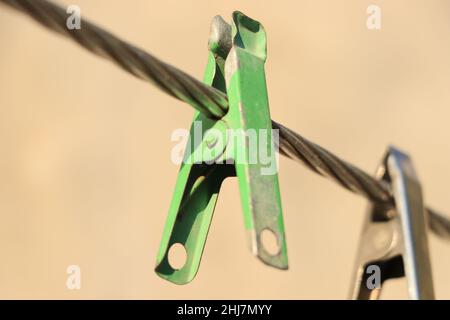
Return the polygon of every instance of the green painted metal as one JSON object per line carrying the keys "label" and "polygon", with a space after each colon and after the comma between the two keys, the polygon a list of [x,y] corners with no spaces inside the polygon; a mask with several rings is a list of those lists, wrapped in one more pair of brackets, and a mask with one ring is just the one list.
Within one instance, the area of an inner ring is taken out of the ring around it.
{"label": "green painted metal", "polygon": [[[159,276],[177,284],[185,284],[192,280],[197,273],[220,188],[224,178],[237,175],[244,217],[245,227],[248,232],[252,252],[267,264],[282,269],[287,269],[288,265],[277,170],[269,172],[268,163],[276,167],[276,162],[264,69],[266,54],[266,36],[262,25],[239,12],[234,12],[232,29],[219,17],[214,18],[209,46],[209,56],[204,79],[205,83],[227,93],[229,100],[229,109],[226,115],[220,119],[210,119],[198,112],[195,114],[183,163],[180,170],[157,258],[157,265],[155,270]],[[168,251],[176,243],[183,245],[187,254],[187,260],[181,269],[173,269],[168,260]],[[277,237],[278,252],[270,254],[262,244],[261,233],[267,229]],[[260,156],[261,150],[264,154],[265,160]]]}

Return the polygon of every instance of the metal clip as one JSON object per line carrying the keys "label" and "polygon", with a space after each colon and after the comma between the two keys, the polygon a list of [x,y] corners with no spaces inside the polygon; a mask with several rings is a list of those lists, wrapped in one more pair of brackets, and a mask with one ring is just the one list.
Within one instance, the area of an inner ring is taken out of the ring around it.
{"label": "metal clip", "polygon": [[[156,273],[163,278],[178,284],[184,284],[192,280],[197,273],[221,184],[226,177],[237,176],[240,190],[245,226],[249,234],[252,252],[267,264],[280,269],[287,269],[287,256],[275,154],[264,69],[266,53],[266,36],[262,25],[239,12],[234,12],[232,28],[218,16],[213,19],[209,44],[209,58],[204,80],[205,83],[227,93],[229,101],[229,110],[222,119],[211,119],[198,112],[195,114],[183,163],[180,170],[157,258]],[[187,260],[182,268],[176,269],[171,266],[168,260],[168,250],[176,243],[183,245],[187,254]],[[261,243],[261,233],[265,230],[270,230],[276,237],[279,251],[271,255]],[[261,150],[270,158],[270,163],[276,167],[273,173],[264,173],[267,164],[262,162],[260,155]],[[249,131],[255,132],[257,150],[251,149]],[[243,137],[241,144],[230,136],[230,132],[237,134],[238,140]]]}
{"label": "metal clip", "polygon": [[434,299],[434,293],[428,244],[426,222],[421,187],[416,175],[410,158],[396,148],[390,147],[377,173],[377,178],[390,184],[395,204],[394,209],[377,204],[371,204],[363,226],[357,257],[356,267],[351,295],[353,299],[368,300],[378,299],[381,293],[381,288],[385,280],[407,276],[409,298],[414,299]]}

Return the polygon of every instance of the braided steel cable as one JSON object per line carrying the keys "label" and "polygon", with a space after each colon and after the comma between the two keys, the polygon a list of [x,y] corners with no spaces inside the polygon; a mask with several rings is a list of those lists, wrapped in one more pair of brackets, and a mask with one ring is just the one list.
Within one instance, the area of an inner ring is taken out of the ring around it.
{"label": "braided steel cable", "polygon": [[27,14],[44,26],[52,30],[70,38],[88,50],[95,54],[111,60],[126,71],[143,80],[149,81],[171,96],[190,104],[200,111],[213,117],[221,117],[225,114],[228,107],[227,97],[220,91],[208,86],[174,67],[165,63],[146,52],[116,37],[110,33],[83,19],[81,29],[70,30],[66,25],[68,15],[65,9],[49,1],[33,0],[1,0],[1,2]]}
{"label": "braided steel cable", "polygon": [[[310,141],[288,128],[272,120],[273,129],[279,129],[280,139],[279,152],[284,155],[305,165],[310,169],[318,174],[331,179],[343,187],[353,192],[364,196],[371,201],[384,204],[389,208],[394,206],[395,202],[390,189],[390,185],[380,180],[379,181],[360,169],[334,155],[322,147]],[[450,222],[446,217],[432,209],[428,207],[424,209],[428,215],[428,224],[431,231],[443,239],[450,240]]]}
{"label": "braided steel cable", "polygon": [[[206,85],[180,70],[156,58],[150,54],[124,41],[95,25],[83,19],[81,30],[71,30],[66,26],[67,16],[66,10],[51,2],[44,0],[0,0],[0,2],[28,15],[44,26],[50,29],[70,38],[91,52],[98,55],[111,60],[128,72],[141,79],[152,83],[168,94],[191,105],[199,111],[212,118],[221,118],[228,109],[228,100],[226,95],[214,88]],[[273,129],[279,129],[280,138],[279,147],[280,153],[305,165],[313,171],[336,182],[343,187],[353,192],[364,196],[371,201],[385,204],[388,208],[394,206],[394,201],[389,185],[376,179],[354,166],[342,160],[325,149],[310,141],[288,128],[272,120]],[[450,240],[450,220],[427,207],[429,227],[434,233],[443,238]]]}

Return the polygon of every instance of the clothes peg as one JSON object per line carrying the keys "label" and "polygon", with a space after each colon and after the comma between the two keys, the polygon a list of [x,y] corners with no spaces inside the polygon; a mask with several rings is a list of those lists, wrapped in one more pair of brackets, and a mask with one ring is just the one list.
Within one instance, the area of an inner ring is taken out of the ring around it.
{"label": "clothes peg", "polygon": [[[209,56],[204,78],[204,82],[226,93],[229,100],[229,109],[225,116],[220,119],[211,119],[196,111],[190,131],[190,136],[179,173],[162,238],[155,271],[161,277],[177,284],[185,284],[192,280],[197,273],[214,210],[222,182],[227,177],[237,176],[245,225],[249,238],[252,253],[268,265],[281,269],[287,269],[288,265],[278,178],[276,170],[269,172],[267,163],[257,153],[265,152],[271,164],[276,166],[276,161],[264,70],[266,55],[266,36],[262,25],[239,12],[234,12],[232,27],[219,17],[215,17],[212,24],[209,45]],[[184,266],[179,269],[173,268],[168,261],[168,251],[176,242],[184,246],[187,256]],[[265,229],[274,234],[277,240],[278,252],[272,254],[262,245],[261,234]],[[249,132],[256,132],[257,148],[252,147]]]}
{"label": "clothes peg", "polygon": [[[387,208],[377,204],[370,205],[363,227],[358,250],[352,293],[352,299],[369,300],[378,299],[384,282],[389,279],[403,277],[407,279],[409,298],[414,299],[434,299],[434,293],[426,225],[426,218],[422,196],[421,186],[416,176],[411,159],[405,154],[391,146],[378,170],[377,177],[390,185],[395,202],[395,209]],[[379,277],[378,281],[375,277]]]}

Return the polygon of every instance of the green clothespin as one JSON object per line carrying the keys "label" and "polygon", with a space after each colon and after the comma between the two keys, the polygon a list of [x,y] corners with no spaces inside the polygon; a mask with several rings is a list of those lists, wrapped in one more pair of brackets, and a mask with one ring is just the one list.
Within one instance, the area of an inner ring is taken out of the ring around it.
{"label": "green clothespin", "polygon": [[[273,137],[278,137],[273,134],[269,110],[264,68],[266,56],[266,35],[262,25],[239,12],[234,12],[232,28],[218,16],[213,19],[209,44],[209,56],[204,82],[226,93],[229,100],[229,111],[220,119],[211,119],[196,111],[183,161],[181,166],[157,258],[156,272],[159,276],[177,284],[189,283],[197,273],[219,191],[224,178],[237,175],[244,215],[245,227],[250,238],[251,251],[267,264],[280,269],[287,269],[288,265],[276,161]],[[182,268],[176,269],[171,266],[168,260],[169,249],[176,243],[183,245],[187,255],[186,262]],[[266,230],[274,234],[277,240],[278,251],[270,253],[262,244],[261,235]]]}

